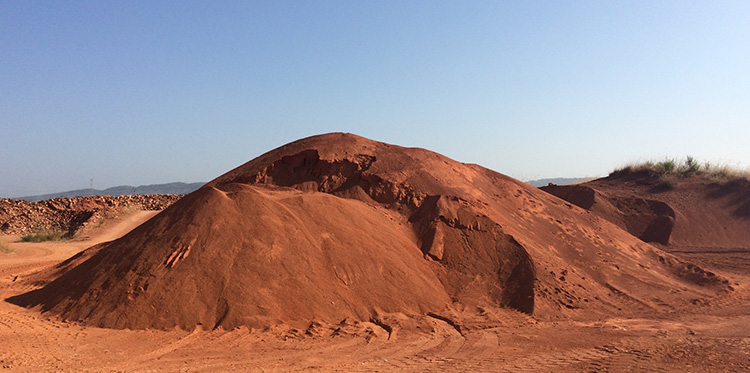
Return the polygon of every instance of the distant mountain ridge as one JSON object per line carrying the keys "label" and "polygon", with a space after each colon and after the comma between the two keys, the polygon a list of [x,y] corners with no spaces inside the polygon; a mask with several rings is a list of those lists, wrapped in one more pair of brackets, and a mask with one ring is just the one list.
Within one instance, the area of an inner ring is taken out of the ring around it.
{"label": "distant mountain ridge", "polygon": [[596,179],[591,177],[581,178],[564,178],[547,178],[535,180],[526,181],[526,183],[530,184],[535,187],[539,187],[546,186],[550,183],[557,185],[567,185],[576,184]]}
{"label": "distant mountain ridge", "polygon": [[17,200],[24,200],[34,202],[63,197],[65,198],[95,195],[95,196],[104,195],[116,196],[123,195],[171,194],[178,195],[191,193],[205,184],[205,182],[186,183],[182,182],[174,182],[172,183],[146,185],[138,186],[122,185],[100,190],[82,189],[43,195],[29,196],[25,197],[11,198]]}

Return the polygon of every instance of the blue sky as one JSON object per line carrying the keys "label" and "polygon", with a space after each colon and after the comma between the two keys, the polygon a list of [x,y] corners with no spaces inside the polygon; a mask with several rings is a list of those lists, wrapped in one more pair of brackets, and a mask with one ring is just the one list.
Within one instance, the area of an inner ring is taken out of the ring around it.
{"label": "blue sky", "polygon": [[743,167],[750,165],[750,1],[703,1],[194,1],[79,2],[0,0],[0,198],[87,188],[92,177],[96,188],[181,181],[207,181],[267,151],[305,136],[334,131],[350,132],[384,142],[427,148],[463,162],[476,163],[520,179],[603,175],[628,162],[690,154],[700,159]]}

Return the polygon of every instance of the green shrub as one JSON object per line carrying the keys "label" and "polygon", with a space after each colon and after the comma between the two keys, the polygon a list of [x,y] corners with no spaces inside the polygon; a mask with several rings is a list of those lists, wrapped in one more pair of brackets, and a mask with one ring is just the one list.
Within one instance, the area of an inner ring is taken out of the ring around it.
{"label": "green shrub", "polygon": [[664,159],[666,160],[654,164],[653,169],[655,171],[659,174],[666,174],[674,172],[676,168],[676,163],[674,159]]}
{"label": "green shrub", "polygon": [[20,241],[27,242],[37,242],[54,241],[58,241],[63,238],[63,234],[60,230],[52,229],[38,229],[34,233],[22,236]]}
{"label": "green shrub", "polygon": [[695,160],[692,156],[688,156],[686,157],[685,166],[685,172],[688,173],[696,173],[700,171],[701,169],[700,163]]}

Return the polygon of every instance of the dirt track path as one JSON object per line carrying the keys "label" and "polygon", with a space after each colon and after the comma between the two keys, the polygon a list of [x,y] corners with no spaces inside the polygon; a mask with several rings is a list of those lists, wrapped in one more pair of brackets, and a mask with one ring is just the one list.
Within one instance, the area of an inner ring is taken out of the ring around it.
{"label": "dirt track path", "polygon": [[120,237],[157,214],[159,211],[134,211],[119,218],[95,233],[89,240],[67,240],[52,242],[31,243],[19,242],[19,236],[9,235],[0,237],[11,249],[12,253],[0,253],[0,276],[11,273],[21,268],[13,266],[17,264],[29,270],[38,270],[46,264],[56,263],[65,259],[84,249],[99,243],[113,240]]}
{"label": "dirt track path", "polygon": [[[511,317],[505,326],[469,331],[462,334],[441,319],[428,319],[432,331],[419,334],[399,333],[389,340],[388,332],[374,324],[365,323],[372,330],[369,336],[306,337],[302,334],[285,340],[284,333],[251,331],[243,328],[230,331],[137,331],[100,329],[51,319],[35,310],[27,310],[0,300],[0,369],[11,371],[300,371],[317,370],[351,372],[387,371],[435,372],[450,371],[502,371],[513,372],[536,371],[669,371],[691,372],[714,371],[750,371],[750,290],[740,286],[737,291],[686,313],[667,314],[658,319],[613,319],[590,322],[549,322],[513,323]],[[93,244],[117,238],[155,214],[151,212],[136,212],[115,222],[90,240],[32,244],[10,242],[11,254],[0,253],[0,298],[4,298],[33,289],[19,280],[25,275],[58,262]],[[5,243],[13,239],[5,236]]]}

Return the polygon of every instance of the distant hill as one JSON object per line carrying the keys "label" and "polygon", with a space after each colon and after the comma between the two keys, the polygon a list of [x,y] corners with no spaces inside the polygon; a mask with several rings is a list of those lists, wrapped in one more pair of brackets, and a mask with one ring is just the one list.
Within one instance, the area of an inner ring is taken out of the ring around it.
{"label": "distant hill", "polygon": [[527,181],[525,182],[535,187],[539,187],[546,186],[550,183],[557,185],[568,185],[581,183],[587,181],[594,179],[595,178],[549,178]]}
{"label": "distant hill", "polygon": [[95,195],[108,195],[112,196],[127,195],[167,194],[187,194],[196,190],[205,184],[204,182],[189,183],[177,182],[171,183],[136,186],[138,187],[126,185],[113,187],[102,190],[94,189],[92,194],[92,189],[82,189],[43,195],[11,198],[17,200],[24,200],[34,202],[42,201],[54,198],[65,197],[65,198]]}

